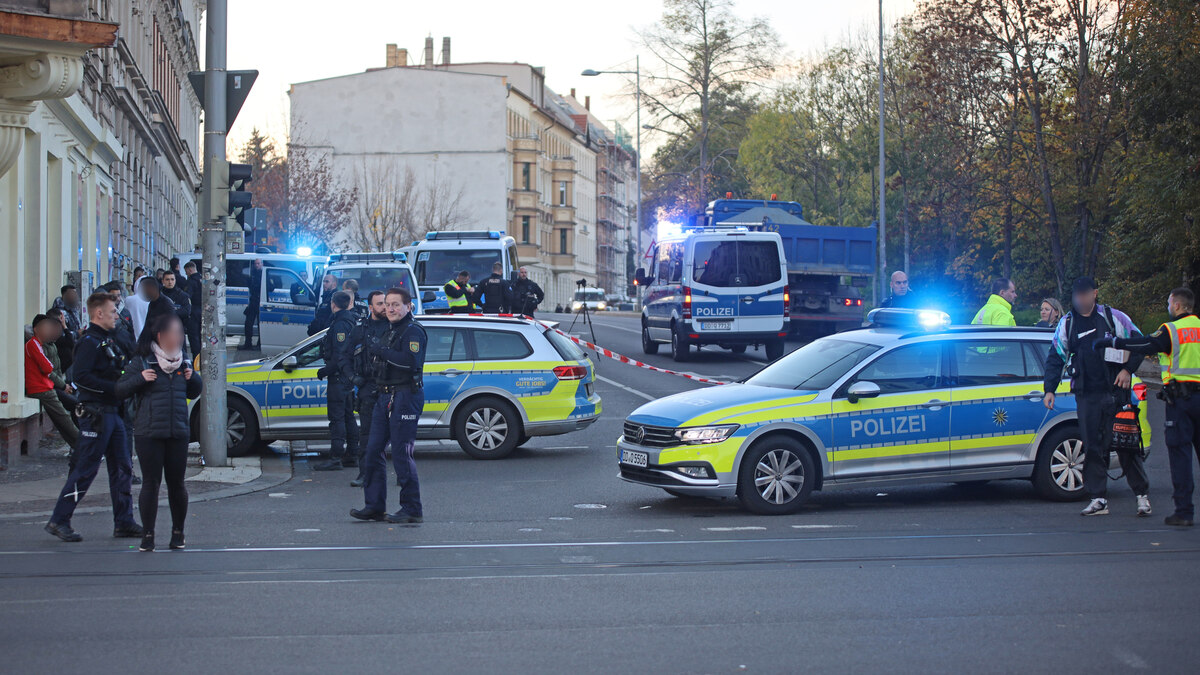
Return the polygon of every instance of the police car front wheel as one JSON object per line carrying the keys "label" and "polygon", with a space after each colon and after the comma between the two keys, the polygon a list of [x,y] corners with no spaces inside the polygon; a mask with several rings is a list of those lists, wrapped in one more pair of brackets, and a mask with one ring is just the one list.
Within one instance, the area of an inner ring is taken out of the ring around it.
{"label": "police car front wheel", "polygon": [[227,452],[230,457],[241,457],[250,453],[259,441],[259,433],[257,417],[249,404],[239,397],[231,396],[228,399],[227,428]]}
{"label": "police car front wheel", "polygon": [[799,510],[813,489],[815,481],[815,470],[812,455],[804,445],[794,439],[783,436],[763,438],[750,448],[743,457],[738,476],[738,497],[742,505],[752,512],[769,515],[779,515],[793,513]]}
{"label": "police car front wheel", "polygon": [[464,452],[477,459],[500,459],[508,456],[520,443],[523,436],[520,418],[511,405],[497,398],[485,397],[470,401],[462,407],[456,415],[455,428],[455,438]]}

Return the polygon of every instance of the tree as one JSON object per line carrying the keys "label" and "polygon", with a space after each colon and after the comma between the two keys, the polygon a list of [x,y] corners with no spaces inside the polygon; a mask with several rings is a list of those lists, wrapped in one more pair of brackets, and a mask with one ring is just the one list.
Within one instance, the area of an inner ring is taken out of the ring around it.
{"label": "tree", "polygon": [[426,232],[452,230],[471,225],[475,221],[462,205],[463,189],[454,185],[449,179],[435,175],[422,184],[410,166],[400,170],[392,163],[364,161],[354,170],[353,183],[357,198],[347,235],[349,244],[356,250],[369,251],[392,251],[424,237]]}
{"label": "tree", "polygon": [[330,246],[351,222],[359,194],[356,186],[345,189],[336,179],[328,155],[310,150],[292,143],[287,161],[288,171],[287,209],[283,217],[283,229],[292,248],[304,245],[316,250],[329,250]]}
{"label": "tree", "polygon": [[277,240],[283,231],[288,211],[288,166],[287,157],[279,154],[274,142],[262,134],[256,126],[239,154],[239,161],[252,166],[252,181],[247,187],[252,192],[253,206],[267,209],[267,220],[268,238]]}

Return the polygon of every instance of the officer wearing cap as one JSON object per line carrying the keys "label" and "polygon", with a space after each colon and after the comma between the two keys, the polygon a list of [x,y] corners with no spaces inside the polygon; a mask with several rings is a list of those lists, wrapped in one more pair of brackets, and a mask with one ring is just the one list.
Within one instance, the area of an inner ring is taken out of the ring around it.
{"label": "officer wearing cap", "polygon": [[114,519],[114,538],[137,538],[143,536],[143,529],[133,518],[131,491],[131,459],[126,447],[126,429],[120,413],[120,401],[116,394],[115,386],[128,355],[124,354],[111,335],[118,319],[115,303],[107,292],[92,293],[86,303],[90,322],[78,346],[73,380],[78,387],[81,411],[79,444],[76,461],[61,492],[45,530],[63,541],[78,542],[83,538],[72,529],[70,523],[74,510],[95,479],[102,457],[106,462]]}
{"label": "officer wearing cap", "polygon": [[1166,402],[1165,442],[1167,446],[1173,486],[1174,513],[1165,519],[1165,525],[1189,527],[1194,523],[1192,451],[1200,457],[1200,320],[1195,313],[1195,294],[1190,289],[1181,287],[1171,291],[1168,300],[1168,312],[1172,319],[1150,336],[1105,338],[1094,343],[1097,349],[1112,347],[1146,355],[1159,354],[1164,388],[1160,395]]}
{"label": "officer wearing cap", "polygon": [[[367,348],[380,371],[378,382],[379,398],[373,413],[369,444],[365,453],[364,509],[351,509],[350,516],[362,520],[386,521],[394,523],[419,523],[424,521],[418,477],[413,455],[419,418],[424,404],[422,376],[427,342],[425,331],[411,314],[411,295],[404,289],[392,288],[386,292],[386,309],[390,326],[384,340]],[[392,514],[386,514],[387,477],[384,447],[391,442],[393,461],[400,487],[400,508]]]}
{"label": "officer wearing cap", "polygon": [[354,387],[353,353],[350,335],[358,322],[358,316],[351,310],[352,300],[347,291],[337,291],[331,298],[332,317],[330,326],[322,340],[321,353],[326,365],[318,370],[318,379],[328,377],[327,396],[327,413],[330,424],[330,458],[325,462],[312,467],[314,471],[329,471],[358,466],[359,431],[354,415],[353,397]]}

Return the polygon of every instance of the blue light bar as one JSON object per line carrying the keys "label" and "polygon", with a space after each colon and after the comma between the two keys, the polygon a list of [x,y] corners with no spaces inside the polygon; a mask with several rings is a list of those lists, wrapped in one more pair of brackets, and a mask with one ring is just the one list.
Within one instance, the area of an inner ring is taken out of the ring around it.
{"label": "blue light bar", "polygon": [[935,330],[947,328],[951,325],[951,320],[948,314],[937,310],[923,309],[878,308],[868,312],[867,319],[872,325],[883,327],[897,327],[927,330]]}

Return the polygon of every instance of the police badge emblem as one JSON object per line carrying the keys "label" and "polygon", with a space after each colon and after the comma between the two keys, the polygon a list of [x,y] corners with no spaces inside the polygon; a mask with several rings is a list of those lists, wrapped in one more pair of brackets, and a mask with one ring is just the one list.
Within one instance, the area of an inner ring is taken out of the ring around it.
{"label": "police badge emblem", "polygon": [[420,350],[420,345],[418,341],[409,341],[409,348],[411,352],[416,353]]}
{"label": "police badge emblem", "polygon": [[344,342],[346,338],[346,334],[344,333],[336,333],[336,338],[338,342]]}

